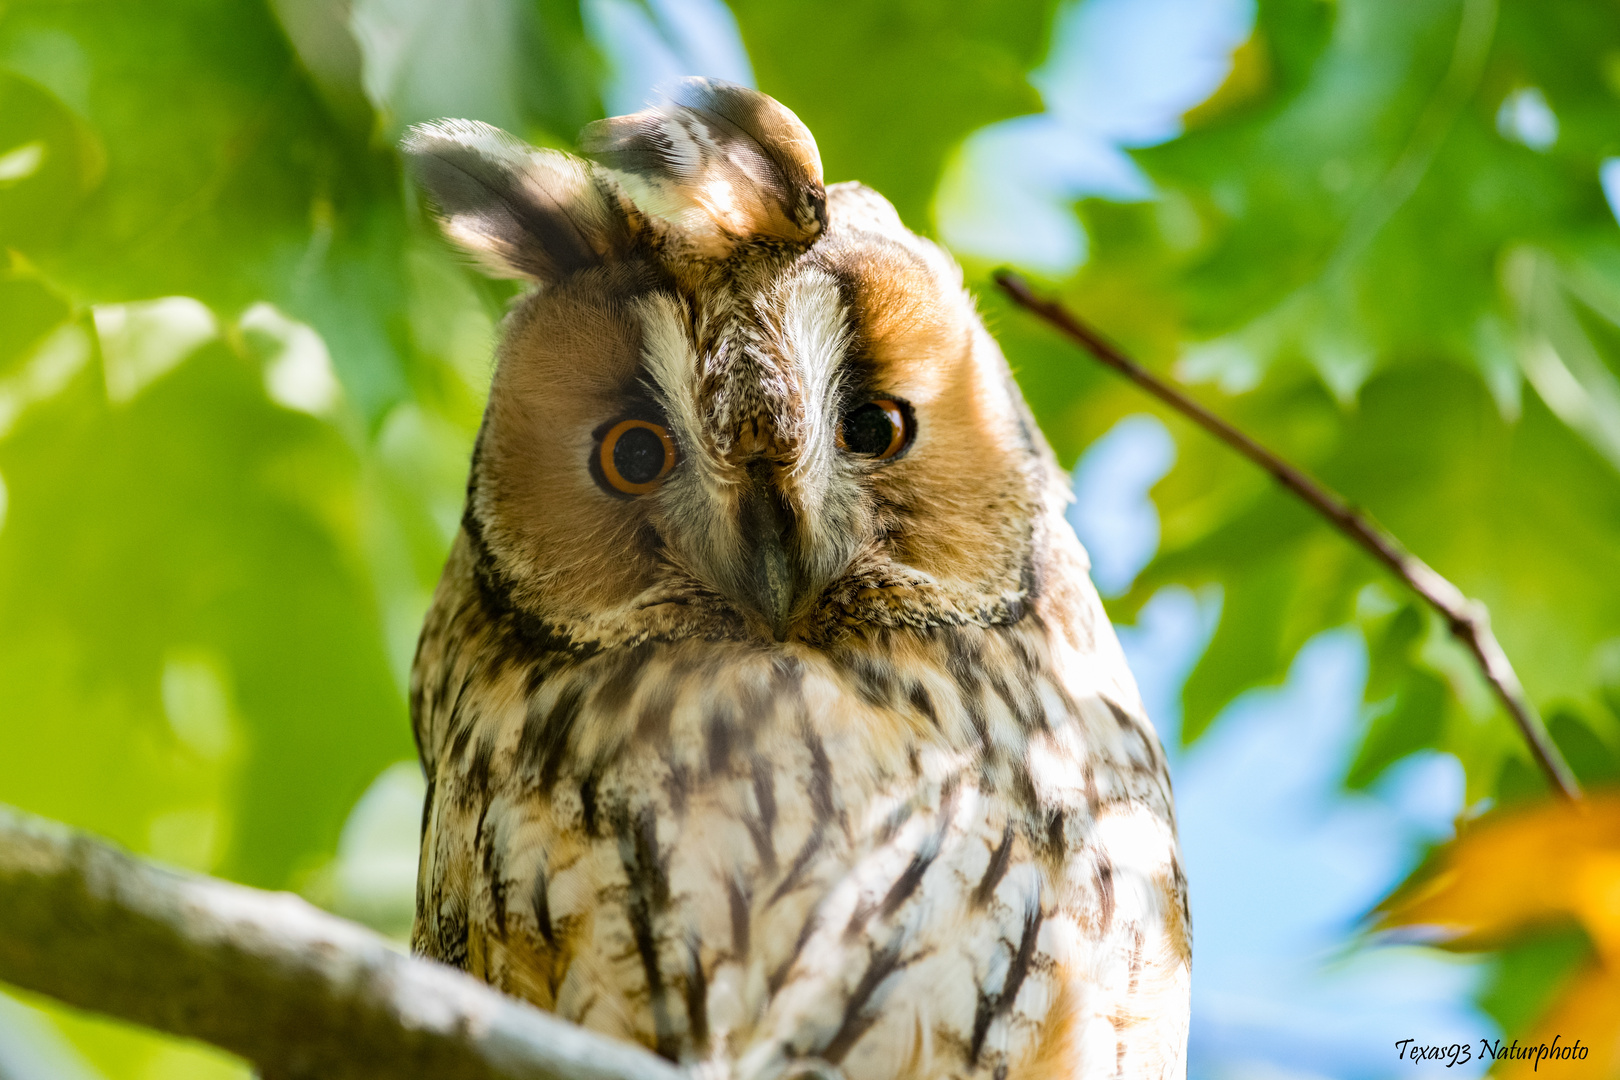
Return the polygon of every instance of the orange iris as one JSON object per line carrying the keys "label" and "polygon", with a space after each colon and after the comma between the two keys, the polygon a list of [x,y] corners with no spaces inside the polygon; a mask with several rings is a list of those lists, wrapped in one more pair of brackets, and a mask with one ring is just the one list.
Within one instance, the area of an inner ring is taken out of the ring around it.
{"label": "orange iris", "polygon": [[598,460],[603,477],[613,489],[626,495],[639,496],[655,490],[674,466],[676,459],[675,445],[665,428],[654,422],[638,419],[624,419],[613,425],[601,441]]}

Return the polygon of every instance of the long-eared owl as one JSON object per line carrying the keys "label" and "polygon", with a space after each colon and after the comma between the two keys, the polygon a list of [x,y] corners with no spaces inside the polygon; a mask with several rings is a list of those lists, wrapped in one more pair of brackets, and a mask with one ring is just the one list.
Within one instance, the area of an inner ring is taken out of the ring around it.
{"label": "long-eared owl", "polygon": [[489,125],[452,119],[413,129],[403,146],[449,237],[494,273],[534,283],[504,320],[490,396],[471,465],[464,518],[420,640],[411,687],[415,731],[428,780],[414,946],[559,1015],[718,1077],[844,1076],[849,1079],[1182,1077],[1185,1064],[1191,931],[1165,760],[1064,514],[1068,488],[951,258],[906,228],[886,200],[857,182],[824,186],[816,142],[792,112],[758,92],[711,80],[685,80],[647,111],[588,126],[581,157],[529,147]]}

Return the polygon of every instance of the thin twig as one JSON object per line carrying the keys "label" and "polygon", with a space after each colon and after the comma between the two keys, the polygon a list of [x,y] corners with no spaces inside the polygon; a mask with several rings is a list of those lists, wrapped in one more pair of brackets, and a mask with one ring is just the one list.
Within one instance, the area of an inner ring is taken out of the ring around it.
{"label": "thin twig", "polygon": [[1036,296],[1022,277],[1007,270],[996,273],[995,281],[1013,301],[1065,334],[1088,352],[1261,467],[1397,575],[1446,620],[1453,635],[1470,650],[1485,677],[1521,731],[1532,754],[1554,790],[1570,800],[1581,797],[1579,785],[1523,689],[1507,657],[1490,628],[1486,606],[1465,596],[1458,588],[1405,549],[1395,537],[1369,521],[1345,501],[1201,405],[1134,362],[1059,303]]}
{"label": "thin twig", "polygon": [[639,1047],[585,1030],[526,1004],[445,965],[405,955],[367,929],[320,911],[291,894],[266,892],[156,866],[70,828],[0,806],[0,980],[68,1003],[231,1050],[277,1080],[682,1080],[688,1074]]}

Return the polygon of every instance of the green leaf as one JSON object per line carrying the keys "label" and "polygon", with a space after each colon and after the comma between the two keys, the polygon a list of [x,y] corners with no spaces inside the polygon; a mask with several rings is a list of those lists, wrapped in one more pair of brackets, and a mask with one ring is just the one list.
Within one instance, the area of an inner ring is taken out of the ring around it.
{"label": "green leaf", "polygon": [[732,5],[762,88],[795,111],[815,135],[829,182],[857,179],[883,192],[913,229],[926,230],[933,192],[948,153],[971,130],[1006,117],[1040,111],[1039,97],[1024,78],[1039,56],[1055,5],[1048,0],[1032,0],[986,5],[960,0],[932,4],[878,3],[855,0],[820,3],[740,0]]}
{"label": "green leaf", "polygon": [[64,323],[69,315],[69,304],[36,276],[14,270],[8,273],[0,273],[0,379],[9,375],[47,333]]}
{"label": "green leaf", "polygon": [[1613,746],[1594,730],[1597,725],[1590,722],[1576,708],[1566,705],[1554,711],[1547,721],[1549,734],[1564,755],[1580,783],[1587,788],[1609,787],[1620,781],[1620,758]]}
{"label": "green leaf", "polygon": [[[163,847],[164,829],[203,831],[200,861],[242,880],[280,887],[307,853],[331,844],[352,800],[384,765],[411,752],[400,696],[386,666],[372,592],[351,532],[336,531],[322,504],[354,504],[357,463],[349,446],[321,421],[277,408],[266,400],[255,369],[217,343],[206,346],[119,407],[106,403],[99,371],[87,367],[64,393],[27,413],[0,449],[11,509],[0,539],[0,685],[7,687],[7,714],[28,721],[10,728],[0,779],[7,798],[111,835],[144,851]],[[209,681],[229,718],[192,722],[186,714],[198,678]],[[215,767],[233,738],[251,758],[236,790],[221,783]],[[198,737],[199,723],[224,728]]]}
{"label": "green leaf", "polygon": [[1362,745],[1351,765],[1345,781],[1346,786],[1353,789],[1365,789],[1375,782],[1389,766],[1411,753],[1435,745],[1441,736],[1449,689],[1444,682],[1430,673],[1414,671],[1385,708],[1374,715]]}

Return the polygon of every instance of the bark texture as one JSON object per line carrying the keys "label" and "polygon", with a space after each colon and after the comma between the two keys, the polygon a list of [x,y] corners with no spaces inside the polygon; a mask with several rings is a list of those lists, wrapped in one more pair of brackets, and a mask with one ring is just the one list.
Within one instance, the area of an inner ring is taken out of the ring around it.
{"label": "bark texture", "polygon": [[283,893],[271,893],[157,866],[61,825],[0,805],[0,979],[73,1005],[219,1046],[246,1059],[274,1080],[370,1078],[452,1080],[679,1080],[685,1073],[639,1047],[604,1038],[518,1002],[447,966],[402,954],[380,936]]}

